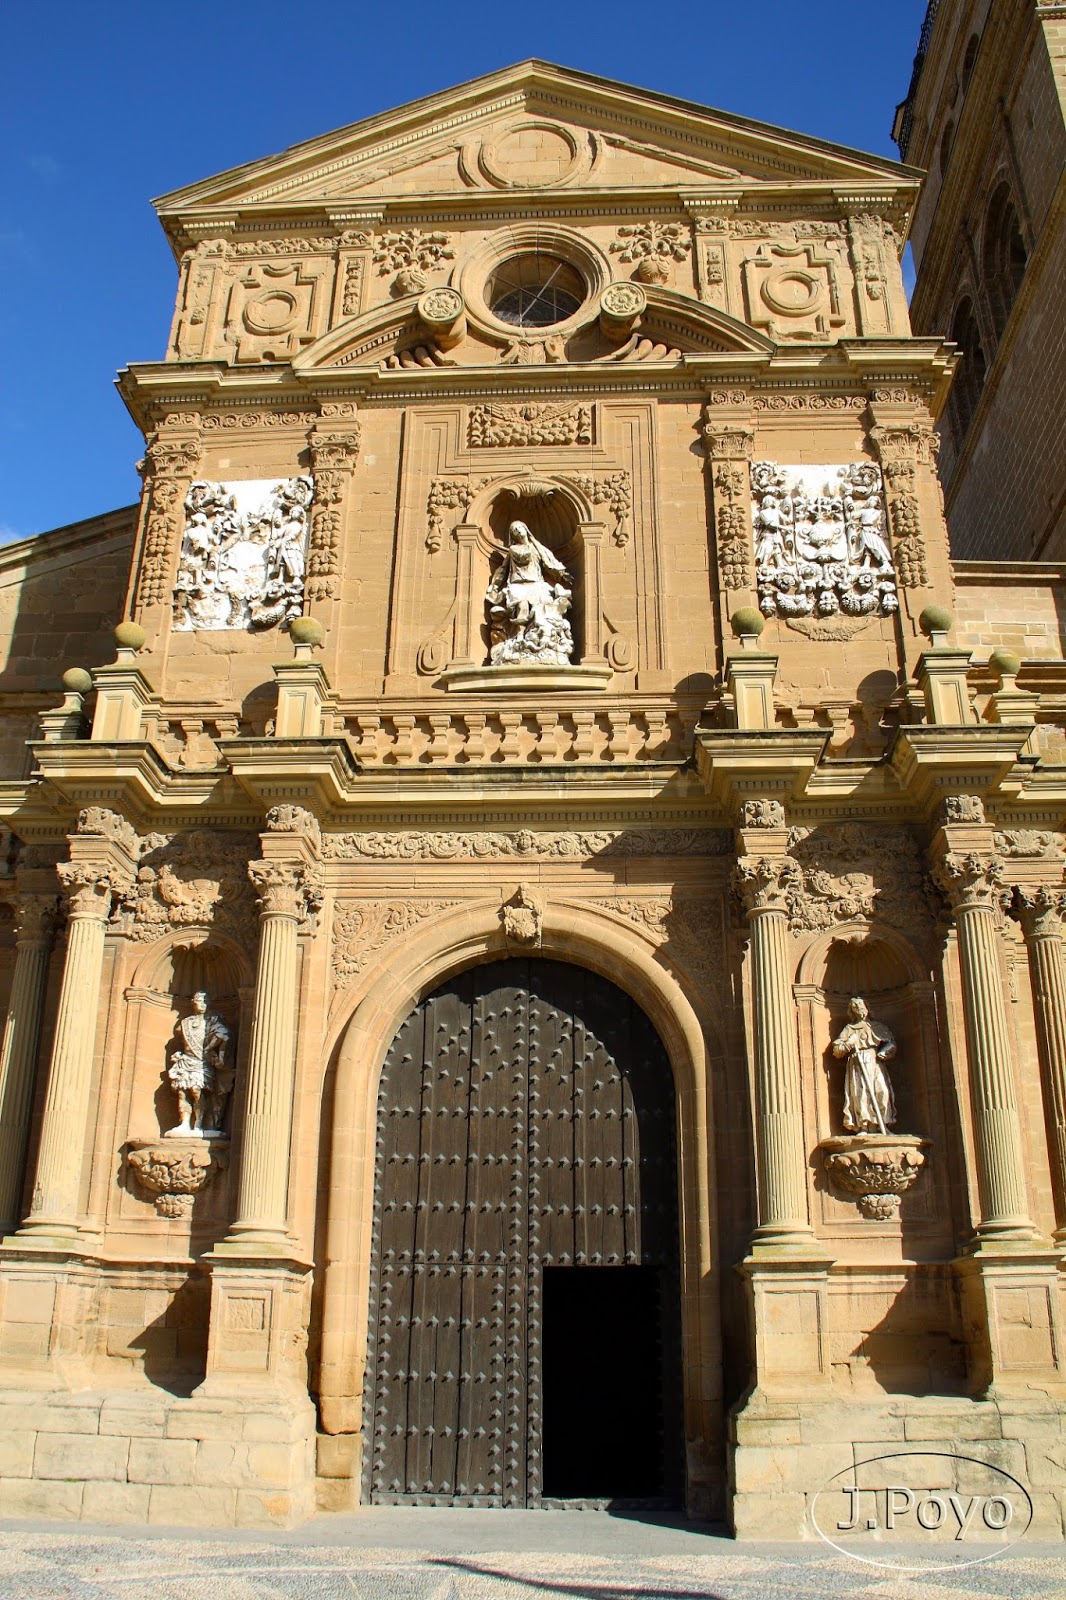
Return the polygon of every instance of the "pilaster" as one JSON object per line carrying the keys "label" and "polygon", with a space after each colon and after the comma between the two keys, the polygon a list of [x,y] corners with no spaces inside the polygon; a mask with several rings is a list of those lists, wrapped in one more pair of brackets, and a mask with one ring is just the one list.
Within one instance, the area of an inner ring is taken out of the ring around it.
{"label": "pilaster", "polygon": [[16,961],[0,1058],[0,1236],[17,1226],[40,1041],[41,1019],[49,963],[58,917],[58,900],[56,894],[22,892],[16,907]]}

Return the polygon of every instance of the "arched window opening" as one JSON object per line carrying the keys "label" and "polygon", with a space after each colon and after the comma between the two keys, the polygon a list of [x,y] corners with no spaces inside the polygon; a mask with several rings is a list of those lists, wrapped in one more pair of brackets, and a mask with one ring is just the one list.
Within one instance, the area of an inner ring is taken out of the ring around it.
{"label": "arched window opening", "polygon": [[964,93],[967,89],[971,78],[979,47],[980,41],[979,35],[973,34],[968,41],[963,60],[961,76],[961,85]]}
{"label": "arched window opening", "polygon": [[997,339],[1002,337],[1025,272],[1027,252],[1008,186],[1004,183],[996,189],[990,202],[984,231],[983,274]]}
{"label": "arched window opening", "polygon": [[955,127],[953,120],[949,120],[942,135],[939,150],[939,167],[942,179],[946,174],[953,142]]}
{"label": "arched window opening", "polygon": [[960,448],[971,423],[984,383],[986,364],[972,300],[968,298],[962,301],[955,312],[950,338],[960,348],[960,363],[955,375],[948,408],[956,449]]}

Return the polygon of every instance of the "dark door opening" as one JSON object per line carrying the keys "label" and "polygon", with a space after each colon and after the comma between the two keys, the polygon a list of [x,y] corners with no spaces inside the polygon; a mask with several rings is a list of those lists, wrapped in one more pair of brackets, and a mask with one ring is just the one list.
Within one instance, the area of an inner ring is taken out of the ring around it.
{"label": "dark door opening", "polygon": [[550,1267],[543,1269],[543,1495],[549,1499],[643,1500],[668,1498],[673,1486],[664,1453],[667,1370],[670,1364],[663,1347],[662,1271],[655,1267]]}

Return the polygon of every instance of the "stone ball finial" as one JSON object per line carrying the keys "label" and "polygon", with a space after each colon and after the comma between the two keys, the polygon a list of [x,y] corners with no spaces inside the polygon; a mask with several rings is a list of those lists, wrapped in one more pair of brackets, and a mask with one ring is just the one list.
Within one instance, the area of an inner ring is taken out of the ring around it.
{"label": "stone ball finial", "polygon": [[114,638],[118,648],[138,651],[143,648],[147,637],[145,629],[135,622],[129,621],[123,621],[117,625],[114,631]]}
{"label": "stone ball finial", "polygon": [[324,627],[317,619],[307,616],[293,618],[289,626],[290,637],[294,645],[299,646],[316,647],[321,645],[324,637]]}
{"label": "stone ball finial", "polygon": [[1021,668],[1021,658],[1016,653],[1004,648],[998,648],[992,651],[989,664],[1002,677],[1014,678]]}
{"label": "stone ball finial", "polygon": [[954,624],[953,614],[946,608],[938,605],[931,605],[924,608],[919,615],[919,626],[922,632],[932,641],[936,635],[945,636]]}
{"label": "stone ball finial", "polygon": [[63,672],[61,682],[64,690],[69,693],[85,694],[91,691],[94,683],[90,674],[85,668],[72,667]]}
{"label": "stone ball finial", "polygon": [[734,635],[739,638],[746,636],[760,637],[765,628],[765,619],[760,611],[754,607],[740,607],[731,614],[730,623]]}

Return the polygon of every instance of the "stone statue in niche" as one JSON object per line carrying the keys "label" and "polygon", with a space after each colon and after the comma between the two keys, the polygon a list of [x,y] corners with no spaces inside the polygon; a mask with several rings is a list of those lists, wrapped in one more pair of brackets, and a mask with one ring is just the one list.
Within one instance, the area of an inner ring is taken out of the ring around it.
{"label": "stone statue in niche", "polygon": [[867,462],[821,467],[784,467],[772,462],[751,463],[753,525],[760,610],[769,617],[827,619],[838,615],[859,618],[890,615],[898,609],[896,580],[886,534],[883,486],[879,467]]}
{"label": "stone statue in niche", "polygon": [[569,664],[573,650],[573,638],[567,618],[572,594],[570,575],[555,555],[534,536],[524,521],[511,521],[501,564],[491,580],[486,596],[490,630],[490,660],[492,664],[532,663]]}
{"label": "stone statue in niche", "polygon": [[853,997],[849,1004],[847,1024],[833,1043],[834,1056],[846,1059],[843,1125],[851,1133],[886,1133],[896,1120],[894,1094],[883,1064],[895,1058],[897,1048],[894,1036],[886,1026],[871,1019],[863,998]]}
{"label": "stone statue in niche", "polygon": [[167,1075],[176,1094],[180,1122],[166,1132],[166,1137],[219,1138],[234,1079],[234,1070],[226,1061],[231,1039],[230,1031],[220,1016],[209,1008],[209,995],[200,989],[191,998],[191,1012],[179,1021]]}
{"label": "stone statue in niche", "polygon": [[301,475],[285,480],[246,480],[222,483],[193,482],[185,501],[186,524],[174,594],[174,628],[183,631],[210,631],[284,626],[303,609],[306,543],[314,486],[312,477]]}

